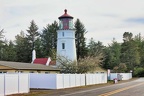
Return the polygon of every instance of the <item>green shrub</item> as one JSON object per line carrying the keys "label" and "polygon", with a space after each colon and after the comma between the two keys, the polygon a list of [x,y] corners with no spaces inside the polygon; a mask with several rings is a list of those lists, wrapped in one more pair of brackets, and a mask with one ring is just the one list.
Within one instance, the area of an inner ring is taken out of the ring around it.
{"label": "green shrub", "polygon": [[144,75],[144,68],[140,67],[134,69],[134,74],[132,74],[136,77],[143,77]]}

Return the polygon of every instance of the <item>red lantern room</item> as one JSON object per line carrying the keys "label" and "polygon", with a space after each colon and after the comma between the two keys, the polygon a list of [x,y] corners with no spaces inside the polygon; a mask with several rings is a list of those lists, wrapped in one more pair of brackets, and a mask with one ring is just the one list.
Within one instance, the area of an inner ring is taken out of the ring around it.
{"label": "red lantern room", "polygon": [[59,19],[59,30],[66,30],[73,29],[73,17],[67,14],[67,10],[65,9],[64,11],[65,13],[57,19]]}

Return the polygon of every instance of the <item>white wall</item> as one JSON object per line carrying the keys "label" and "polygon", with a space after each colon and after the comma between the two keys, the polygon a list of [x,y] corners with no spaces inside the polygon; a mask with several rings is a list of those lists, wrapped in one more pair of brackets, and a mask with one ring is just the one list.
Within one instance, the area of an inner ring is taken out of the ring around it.
{"label": "white wall", "polygon": [[132,73],[110,73],[110,80],[113,80],[114,78],[118,78],[118,74],[122,76],[122,80],[128,80],[132,78]]}
{"label": "white wall", "polygon": [[27,74],[0,74],[0,96],[3,96],[11,94],[22,93],[28,93],[29,91],[29,75]]}
{"label": "white wall", "polygon": [[107,83],[107,75],[106,73],[100,74],[85,74],[87,75],[83,74],[39,74],[34,73],[30,74],[30,88],[35,88],[50,89],[56,89],[67,88],[79,86],[91,85],[94,84]]}
{"label": "white wall", "polygon": [[132,78],[132,73],[120,73],[121,76],[122,74],[122,80],[128,80]]}

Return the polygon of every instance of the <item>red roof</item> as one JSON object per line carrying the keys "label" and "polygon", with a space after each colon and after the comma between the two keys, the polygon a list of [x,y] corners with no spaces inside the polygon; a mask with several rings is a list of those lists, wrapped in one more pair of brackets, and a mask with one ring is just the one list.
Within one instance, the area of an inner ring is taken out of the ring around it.
{"label": "red roof", "polygon": [[48,58],[36,58],[33,63],[36,64],[41,64],[46,65]]}
{"label": "red roof", "polygon": [[73,20],[73,17],[68,14],[67,15],[67,10],[65,8],[64,12],[65,12],[61,17],[60,15],[59,19],[64,18],[72,18]]}
{"label": "red roof", "polygon": [[[34,64],[38,64],[47,65],[48,59],[50,58],[36,58],[33,63]],[[56,61],[51,61],[51,59],[48,65],[55,66],[56,65]]]}

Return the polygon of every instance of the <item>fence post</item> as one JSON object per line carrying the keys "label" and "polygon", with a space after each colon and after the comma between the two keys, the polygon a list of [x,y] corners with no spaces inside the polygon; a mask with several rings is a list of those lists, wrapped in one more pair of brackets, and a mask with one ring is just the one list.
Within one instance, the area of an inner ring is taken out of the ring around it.
{"label": "fence post", "polygon": [[86,73],[85,76],[85,87],[86,85],[86,81],[87,83],[86,77]]}

